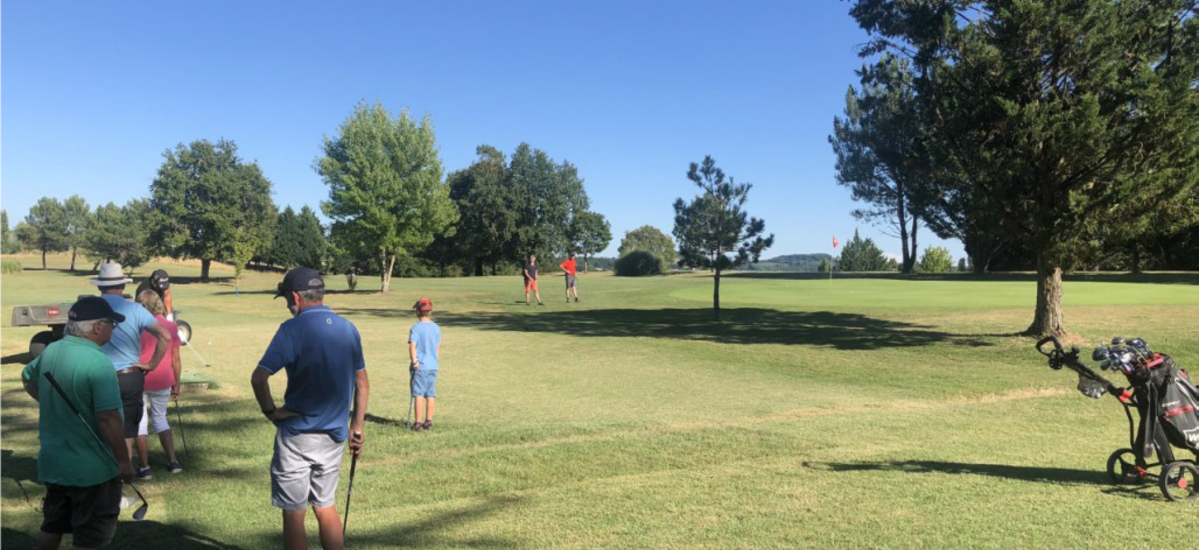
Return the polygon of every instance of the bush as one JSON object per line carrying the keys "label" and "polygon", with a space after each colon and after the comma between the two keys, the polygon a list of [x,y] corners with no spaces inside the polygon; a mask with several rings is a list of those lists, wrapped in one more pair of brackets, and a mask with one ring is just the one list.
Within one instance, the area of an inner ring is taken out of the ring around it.
{"label": "bush", "polygon": [[933,246],[925,249],[919,264],[919,271],[923,273],[944,273],[950,271],[953,265],[951,256],[949,252],[946,248]]}
{"label": "bush", "polygon": [[23,268],[22,264],[18,261],[14,260],[3,260],[0,264],[0,272],[5,274],[16,273],[20,273]]}
{"label": "bush", "polygon": [[656,275],[662,272],[661,260],[655,255],[645,251],[636,250],[625,255],[618,259],[615,264],[615,274],[618,276],[639,276]]}

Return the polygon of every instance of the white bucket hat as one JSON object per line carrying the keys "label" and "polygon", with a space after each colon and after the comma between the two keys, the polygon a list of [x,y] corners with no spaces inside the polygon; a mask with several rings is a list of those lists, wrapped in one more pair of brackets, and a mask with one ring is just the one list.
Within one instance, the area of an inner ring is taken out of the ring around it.
{"label": "white bucket hat", "polygon": [[119,263],[103,263],[100,268],[98,277],[89,282],[101,288],[105,287],[122,285],[128,283],[133,283],[132,279],[125,276],[122,267]]}

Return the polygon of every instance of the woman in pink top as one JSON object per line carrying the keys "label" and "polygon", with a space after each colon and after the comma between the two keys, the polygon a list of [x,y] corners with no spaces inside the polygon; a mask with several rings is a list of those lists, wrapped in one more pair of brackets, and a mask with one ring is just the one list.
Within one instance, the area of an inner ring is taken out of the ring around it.
{"label": "woman in pink top", "polygon": [[[143,414],[136,443],[141,465],[138,469],[138,479],[151,479],[148,462],[148,425],[151,421],[169,461],[168,469],[172,473],[182,472],[182,466],[176,457],[171,430],[167,418],[167,405],[170,398],[178,398],[182,364],[180,354],[181,339],[178,334],[177,325],[165,318],[166,309],[159,295],[152,290],[144,290],[137,295],[137,302],[141,304],[154,315],[158,322],[164,326],[172,336],[170,348],[158,366],[147,373],[145,379],[144,403],[149,409],[149,414]],[[157,339],[147,331],[141,334],[141,362],[149,362],[156,346]]]}

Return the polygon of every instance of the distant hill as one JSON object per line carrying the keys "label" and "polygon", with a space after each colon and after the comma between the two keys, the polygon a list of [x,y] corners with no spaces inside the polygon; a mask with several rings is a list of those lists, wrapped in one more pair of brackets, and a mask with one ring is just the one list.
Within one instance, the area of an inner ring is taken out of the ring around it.
{"label": "distant hill", "polygon": [[785,255],[762,260],[756,264],[748,264],[743,269],[750,271],[779,271],[802,272],[818,272],[823,260],[832,258],[830,254],[820,253],[816,254],[799,254]]}

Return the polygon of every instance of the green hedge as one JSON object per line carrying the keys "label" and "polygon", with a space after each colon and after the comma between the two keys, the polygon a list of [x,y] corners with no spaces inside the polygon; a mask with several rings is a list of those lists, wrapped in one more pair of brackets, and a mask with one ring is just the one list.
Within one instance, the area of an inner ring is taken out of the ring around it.
{"label": "green hedge", "polygon": [[651,253],[644,251],[636,250],[625,255],[618,259],[615,264],[615,274],[618,276],[638,276],[657,275],[662,272],[662,267],[660,259]]}

